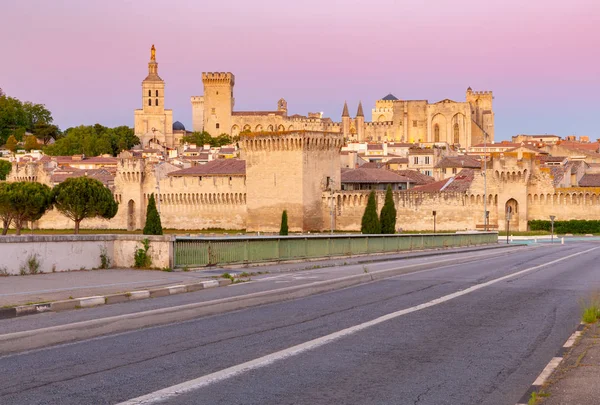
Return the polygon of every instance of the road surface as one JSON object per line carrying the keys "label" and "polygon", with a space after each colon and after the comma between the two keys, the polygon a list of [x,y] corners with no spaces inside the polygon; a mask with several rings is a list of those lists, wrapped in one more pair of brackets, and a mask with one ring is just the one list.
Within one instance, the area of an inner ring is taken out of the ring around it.
{"label": "road surface", "polygon": [[[0,404],[120,404],[125,403],[214,404],[515,404],[578,325],[581,301],[600,289],[600,243],[582,243],[498,251],[467,261],[434,265],[429,269],[345,289],[164,326],[158,326],[0,357]],[[85,311],[72,311],[51,319],[64,321],[81,316]],[[398,266],[398,262],[378,263],[379,268]],[[253,284],[225,289],[250,288]]]}

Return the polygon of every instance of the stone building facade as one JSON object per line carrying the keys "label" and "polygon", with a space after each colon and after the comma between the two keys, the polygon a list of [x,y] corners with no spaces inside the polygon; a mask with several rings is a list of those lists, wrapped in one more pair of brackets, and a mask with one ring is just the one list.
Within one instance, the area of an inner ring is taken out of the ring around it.
{"label": "stone building facade", "polygon": [[[82,228],[141,230],[144,224],[147,204],[150,195],[155,192],[164,228],[176,229],[221,229],[278,232],[282,211],[288,210],[290,231],[327,231],[333,225],[335,230],[359,231],[369,191],[342,191],[340,185],[341,172],[339,155],[343,140],[342,134],[307,131],[243,134],[240,141],[244,160],[224,159],[185,169],[163,162],[137,158],[125,151],[119,158],[114,182],[107,182],[119,204],[118,214],[111,220],[83,220]],[[579,180],[599,175],[585,174],[587,165],[582,161],[571,162],[561,167],[545,165],[535,153],[524,147],[510,151],[492,153],[484,177],[481,169],[464,169],[453,177],[393,193],[397,211],[397,227],[406,230],[432,230],[435,210],[438,230],[462,230],[480,228],[484,222],[484,200],[489,214],[489,223],[493,229],[506,229],[506,211],[511,210],[510,229],[525,231],[529,220],[546,219],[553,214],[559,220],[582,219],[600,219],[600,187],[579,187]],[[15,162],[8,181],[38,181],[54,186],[45,161],[19,163]],[[72,221],[52,210],[33,226],[48,229],[67,229],[73,226]],[[379,209],[383,206],[384,191],[377,193]]]}
{"label": "stone building facade", "polygon": [[269,132],[303,130],[341,133],[349,141],[362,142],[367,141],[425,143],[444,143],[466,147],[483,142],[485,132],[489,143],[494,140],[494,115],[492,107],[493,96],[491,92],[476,92],[468,87],[465,102],[458,102],[447,99],[431,104],[425,100],[399,100],[391,94],[378,101],[372,111],[372,122],[365,121],[362,103],[359,103],[355,118],[351,119],[346,102],[343,107],[341,121],[335,123],[332,119],[322,117],[322,113],[310,113],[306,116],[288,114],[287,100],[281,99],[277,102],[277,110],[269,111],[234,111],[235,101],[234,95],[235,77],[231,72],[204,72],[202,76],[204,96],[191,96],[193,131],[206,131],[214,136],[225,133],[236,137],[241,132]]}

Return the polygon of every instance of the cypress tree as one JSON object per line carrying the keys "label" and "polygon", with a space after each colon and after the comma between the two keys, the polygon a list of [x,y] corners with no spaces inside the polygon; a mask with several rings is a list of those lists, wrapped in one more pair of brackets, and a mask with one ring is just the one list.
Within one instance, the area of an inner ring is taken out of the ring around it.
{"label": "cypress tree", "polygon": [[395,234],[396,217],[397,213],[394,205],[392,190],[390,185],[388,185],[385,198],[385,202],[380,215],[381,231],[382,234]]}
{"label": "cypress tree", "polygon": [[381,234],[381,225],[377,213],[377,205],[375,197],[375,191],[370,192],[366,208],[362,218],[361,231],[364,234]]}
{"label": "cypress tree", "polygon": [[289,235],[288,234],[288,221],[287,210],[284,210],[282,214],[281,225],[279,234],[285,236]]}
{"label": "cypress tree", "polygon": [[146,222],[143,231],[143,235],[162,235],[163,233],[160,217],[156,207],[156,202],[153,194],[152,193],[148,202],[146,218]]}

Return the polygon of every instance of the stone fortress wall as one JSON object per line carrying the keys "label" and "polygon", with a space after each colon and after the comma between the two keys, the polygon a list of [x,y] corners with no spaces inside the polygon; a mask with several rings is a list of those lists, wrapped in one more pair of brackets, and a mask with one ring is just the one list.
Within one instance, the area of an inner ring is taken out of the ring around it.
{"label": "stone fortress wall", "polygon": [[[246,165],[246,174],[177,175],[178,168],[168,163],[161,163],[125,156],[120,159],[112,190],[119,205],[118,214],[111,220],[83,220],[82,228],[140,230],[144,226],[146,205],[151,193],[160,194],[160,210],[163,227],[182,230],[217,228],[221,229],[278,232],[283,209],[288,210],[290,230],[295,231],[324,231],[330,229],[332,202],[335,230],[358,231],[367,201],[368,191],[340,191],[340,150],[344,138],[338,133],[293,131],[295,132],[243,134],[240,141]],[[481,171],[475,170],[463,188],[451,188],[462,182],[460,172],[444,191],[420,191],[416,189],[393,192],[398,213],[397,228],[408,230],[433,230],[433,210],[436,214],[436,230],[458,230],[473,229],[484,224],[483,205],[485,199],[489,213],[489,224],[501,230],[505,229],[507,207],[512,209],[510,229],[523,231],[527,229],[527,220],[546,219],[553,214],[559,220],[582,219],[600,219],[600,187],[557,187],[550,169],[537,165],[535,153],[517,152],[493,153],[486,171],[487,186]],[[41,162],[15,164],[9,181],[39,181],[53,186]],[[73,227],[72,221],[52,210],[33,226],[48,229],[67,229]],[[377,192],[379,210],[383,206],[384,192]]]}

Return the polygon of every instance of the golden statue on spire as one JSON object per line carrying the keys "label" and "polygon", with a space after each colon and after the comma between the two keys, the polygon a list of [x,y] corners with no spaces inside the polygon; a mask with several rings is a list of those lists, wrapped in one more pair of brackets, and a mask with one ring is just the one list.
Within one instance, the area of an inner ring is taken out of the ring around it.
{"label": "golden statue on spire", "polygon": [[151,48],[151,61],[156,61],[156,50],[154,44],[153,44]]}

